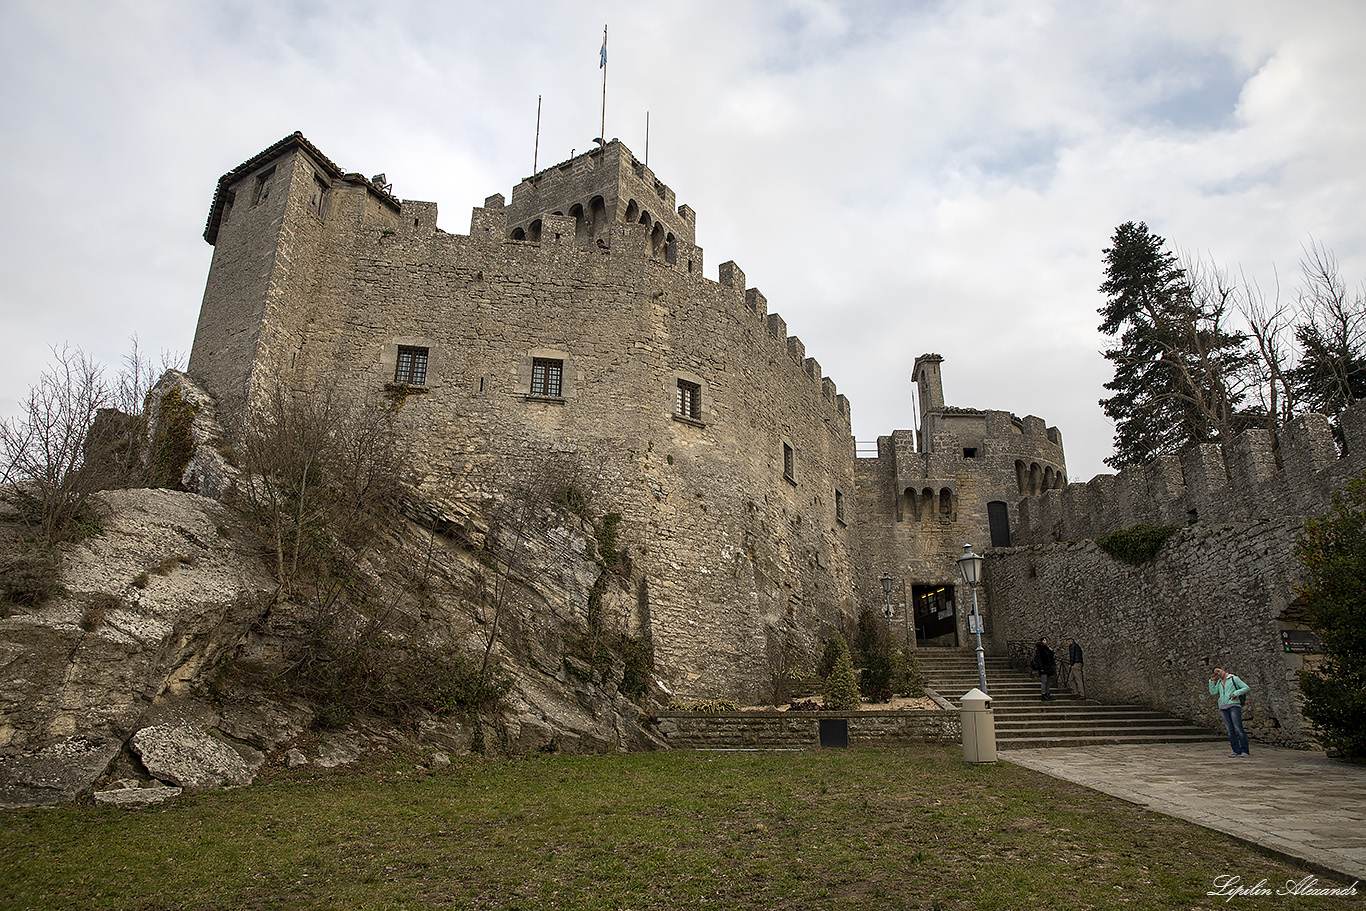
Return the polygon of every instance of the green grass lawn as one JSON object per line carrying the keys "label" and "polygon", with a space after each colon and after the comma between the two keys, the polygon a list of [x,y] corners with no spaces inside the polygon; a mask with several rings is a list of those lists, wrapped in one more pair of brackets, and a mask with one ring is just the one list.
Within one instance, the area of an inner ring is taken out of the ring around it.
{"label": "green grass lawn", "polygon": [[1330,908],[1362,905],[1362,899],[1207,897],[1216,876],[1234,874],[1250,885],[1265,877],[1273,889],[1308,874],[1229,838],[1012,765],[967,766],[958,747],[758,753],[661,753],[619,756],[551,756],[493,761],[466,757],[441,770],[418,769],[419,757],[388,755],[342,771],[273,771],[250,787],[189,797],[159,808],[135,811],[81,807],[0,812],[0,908],[63,909],[535,909],[1010,909]]}

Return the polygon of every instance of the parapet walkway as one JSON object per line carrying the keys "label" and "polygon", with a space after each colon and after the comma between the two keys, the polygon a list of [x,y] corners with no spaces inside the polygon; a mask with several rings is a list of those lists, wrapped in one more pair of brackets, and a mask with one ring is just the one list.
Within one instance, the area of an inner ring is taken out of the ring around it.
{"label": "parapet walkway", "polygon": [[1227,834],[1325,873],[1358,882],[1358,891],[1366,895],[1366,767],[1330,760],[1322,753],[1263,746],[1254,742],[1250,759],[1228,759],[1228,743],[1116,745],[999,750],[999,759],[1064,779]]}

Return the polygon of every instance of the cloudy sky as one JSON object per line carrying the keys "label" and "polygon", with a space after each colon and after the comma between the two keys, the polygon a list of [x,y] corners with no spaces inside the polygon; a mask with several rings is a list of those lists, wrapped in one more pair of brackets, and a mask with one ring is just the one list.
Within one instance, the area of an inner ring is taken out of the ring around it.
{"label": "cloudy sky", "polygon": [[345,170],[387,174],[400,198],[438,201],[445,231],[467,233],[470,208],[532,173],[537,97],[543,98],[539,161],[543,168],[588,148],[597,134],[602,100],[598,55],[604,23],[610,28],[606,131],[644,157],[649,112],[649,166],[695,210],[709,278],[733,258],[851,402],[858,441],[916,424],[909,373],[916,354],[942,353],[948,403],[1039,415],[1063,432],[1073,481],[1103,472],[1113,430],[1097,404],[1109,375],[1097,329],[1102,248],[1119,222],[1142,219],[1177,247],[1207,256],[1290,298],[1303,246],[1313,239],[1334,250],[1351,284],[1366,278],[1366,53],[1366,5],[1358,0],[1181,0],[1174,2],[683,0],[669,4],[251,0],[0,0],[0,83],[6,115],[0,130],[0,416],[9,416],[50,357],[49,346],[69,341],[116,365],[136,333],[144,350],[188,354],[211,252],[201,235],[217,177],[297,129]]}

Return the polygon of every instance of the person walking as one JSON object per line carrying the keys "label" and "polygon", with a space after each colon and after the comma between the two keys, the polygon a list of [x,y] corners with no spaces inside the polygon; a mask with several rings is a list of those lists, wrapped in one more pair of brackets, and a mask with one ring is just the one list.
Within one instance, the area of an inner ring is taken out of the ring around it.
{"label": "person walking", "polygon": [[1069,677],[1075,698],[1086,699],[1085,689],[1083,655],[1082,647],[1072,638],[1068,638]]}
{"label": "person walking", "polygon": [[1218,696],[1218,704],[1222,719],[1228,733],[1231,749],[1230,758],[1249,758],[1249,740],[1242,724],[1243,697],[1250,691],[1250,687],[1238,677],[1216,667],[1208,681],[1209,694]]}
{"label": "person walking", "polygon": [[1049,647],[1047,638],[1043,637],[1038,640],[1034,657],[1031,661],[1031,668],[1040,676],[1041,686],[1041,701],[1048,701],[1052,699],[1049,690],[1049,679],[1056,674],[1056,660],[1053,650]]}

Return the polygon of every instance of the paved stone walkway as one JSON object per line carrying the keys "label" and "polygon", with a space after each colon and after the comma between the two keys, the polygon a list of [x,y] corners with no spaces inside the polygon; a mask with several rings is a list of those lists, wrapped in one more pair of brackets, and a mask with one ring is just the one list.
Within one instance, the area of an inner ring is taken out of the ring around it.
{"label": "paved stone walkway", "polygon": [[1366,885],[1366,766],[1331,761],[1322,753],[1253,745],[1250,759],[1228,759],[1228,743],[1199,744],[1111,745],[1094,747],[1000,750],[999,758],[1133,802],[1157,812],[1181,818],[1255,844],[1324,873],[1334,873]]}

